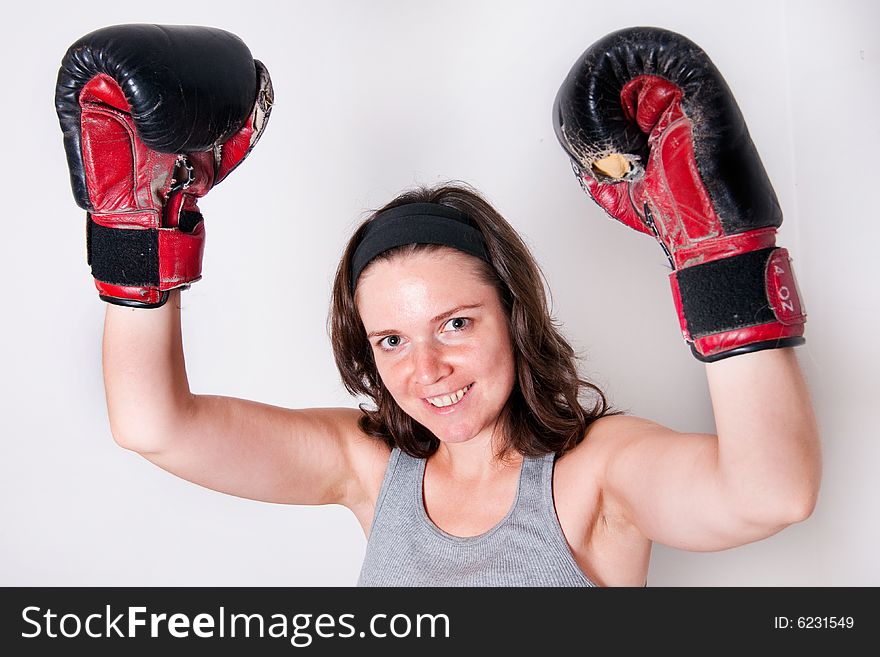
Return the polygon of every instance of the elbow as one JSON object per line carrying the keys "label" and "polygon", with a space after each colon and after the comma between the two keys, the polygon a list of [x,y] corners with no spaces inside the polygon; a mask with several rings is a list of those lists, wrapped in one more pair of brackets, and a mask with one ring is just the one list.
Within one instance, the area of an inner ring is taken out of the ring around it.
{"label": "elbow", "polygon": [[737,496],[737,502],[731,507],[732,517],[739,526],[750,528],[749,532],[754,532],[764,536],[772,535],[788,526],[805,521],[812,515],[817,505],[819,490],[819,480],[815,479],[781,490],[770,491],[766,490],[754,491],[750,494]]}
{"label": "elbow", "polygon": [[133,451],[137,451],[134,447],[136,441],[133,440],[134,435],[129,428],[128,428],[110,413],[109,416],[109,422],[111,435],[116,445],[125,449]]}
{"label": "elbow", "polygon": [[753,479],[749,485],[741,486],[734,496],[740,516],[763,526],[781,528],[807,520],[815,511],[819,497],[822,472],[821,456],[817,440],[814,435],[810,440],[803,441],[808,445],[797,454],[789,455],[785,463],[777,462],[774,466],[762,472],[759,478]]}
{"label": "elbow", "polygon": [[817,447],[806,461],[798,476],[793,479],[786,494],[782,496],[783,502],[779,507],[786,513],[783,517],[790,521],[786,524],[794,524],[808,519],[813,513],[817,505],[820,491],[822,470],[821,455]]}
{"label": "elbow", "polygon": [[114,442],[119,446],[125,449],[142,455],[159,453],[168,445],[174,432],[154,422],[150,423],[139,421],[134,421],[130,418],[125,421],[115,420],[111,414],[110,421],[110,429]]}
{"label": "elbow", "polygon": [[125,449],[144,455],[157,453],[166,449],[183,435],[194,408],[194,403],[182,404],[175,408],[159,407],[152,405],[128,405],[124,408],[108,407],[108,415],[111,434],[116,444]]}
{"label": "elbow", "polygon": [[111,433],[114,441],[119,447],[139,454],[154,453],[160,450],[161,443],[153,437],[148,436],[143,430],[136,430],[132,428],[126,429],[116,426],[111,422]]}
{"label": "elbow", "polygon": [[768,529],[770,533],[774,533],[788,526],[805,521],[814,513],[818,498],[818,485],[814,486],[806,486],[802,489],[797,491],[791,491],[787,494],[778,496],[775,500],[765,499],[759,503],[750,505],[751,511],[749,515],[750,524],[763,526]]}
{"label": "elbow", "polygon": [[786,524],[795,524],[807,520],[813,513],[817,504],[818,499],[819,487],[817,482],[815,486],[809,487],[797,495],[792,495],[785,508],[786,513],[783,517],[787,520]]}

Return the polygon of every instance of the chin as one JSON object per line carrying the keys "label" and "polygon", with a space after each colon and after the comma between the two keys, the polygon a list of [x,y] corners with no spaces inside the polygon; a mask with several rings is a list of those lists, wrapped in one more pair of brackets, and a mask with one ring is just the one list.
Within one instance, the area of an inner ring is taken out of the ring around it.
{"label": "chin", "polygon": [[432,432],[438,440],[444,443],[454,444],[463,443],[468,441],[475,437],[475,434],[470,432],[465,433],[451,432],[453,433],[448,432],[440,433]]}
{"label": "chin", "polygon": [[477,436],[480,432],[480,427],[470,423],[462,423],[454,426],[444,425],[435,421],[422,424],[440,441],[446,443],[454,444],[467,442]]}

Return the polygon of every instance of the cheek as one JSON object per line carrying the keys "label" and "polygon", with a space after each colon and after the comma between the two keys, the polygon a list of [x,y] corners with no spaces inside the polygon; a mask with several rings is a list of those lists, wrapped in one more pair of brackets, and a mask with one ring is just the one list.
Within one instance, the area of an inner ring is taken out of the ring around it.
{"label": "cheek", "polygon": [[497,355],[497,360],[499,372],[503,377],[508,388],[512,388],[516,377],[516,368],[515,361],[512,349],[511,349]]}
{"label": "cheek", "polygon": [[476,349],[467,354],[462,360],[462,366],[473,370],[478,377],[480,373],[488,374],[501,385],[508,386],[515,376],[515,363],[512,346],[509,342],[502,340],[497,340],[493,347]]}
{"label": "cheek", "polygon": [[396,398],[405,380],[401,363],[397,363],[382,359],[374,355],[377,371],[381,380],[385,387]]}
{"label": "cheek", "polygon": [[511,368],[514,361],[514,349],[512,339],[507,331],[503,331],[499,329],[498,336],[492,343],[494,347],[487,356],[491,358],[493,363],[500,368]]}
{"label": "cheek", "polygon": [[499,376],[504,380],[505,394],[509,395],[515,385],[516,379],[516,363],[512,345],[509,345],[507,349],[497,354],[497,360],[499,371]]}

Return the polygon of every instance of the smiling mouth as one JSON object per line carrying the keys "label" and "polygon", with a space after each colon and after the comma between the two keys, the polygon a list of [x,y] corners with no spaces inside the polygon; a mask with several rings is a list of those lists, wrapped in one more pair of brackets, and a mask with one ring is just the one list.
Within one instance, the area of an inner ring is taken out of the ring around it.
{"label": "smiling mouth", "polygon": [[450,394],[433,397],[425,398],[425,400],[434,407],[441,408],[452,406],[458,403],[462,399],[472,386],[474,384],[468,384],[468,385]]}

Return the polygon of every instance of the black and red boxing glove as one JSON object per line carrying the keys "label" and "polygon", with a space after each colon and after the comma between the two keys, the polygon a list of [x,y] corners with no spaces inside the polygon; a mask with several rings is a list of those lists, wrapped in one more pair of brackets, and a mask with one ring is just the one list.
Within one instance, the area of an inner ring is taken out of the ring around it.
{"label": "black and red boxing glove", "polygon": [[201,277],[204,225],[196,202],[247,156],[262,134],[272,106],[273,94],[269,73],[235,34],[208,27],[137,24],[106,27],[84,36],[67,50],[58,75],[55,100],[69,165],[72,188],[77,204],[87,211],[87,256],[101,299],[115,304],[149,308],[163,305],[170,289],[185,287]]}
{"label": "black and red boxing glove", "polygon": [[698,360],[709,362],[742,353],[802,344],[805,319],[788,253],[774,243],[783,216],[778,201],[730,89],[707,55],[696,45],[679,34],[656,28],[638,27],[612,32],[586,50],[574,65],[557,94],[553,110],[554,128],[584,189],[608,214],[630,227],[655,237],[664,249],[673,269],[670,279],[683,334]]}

